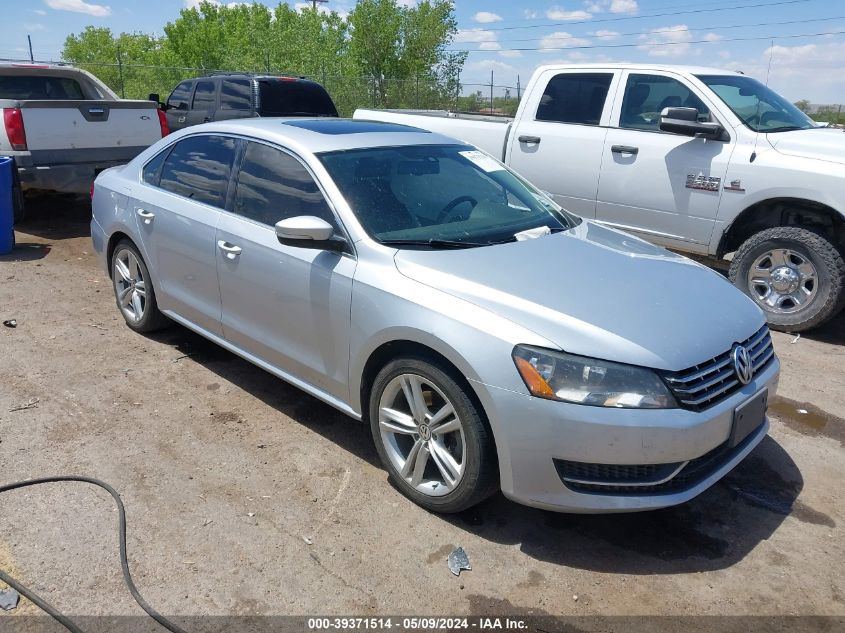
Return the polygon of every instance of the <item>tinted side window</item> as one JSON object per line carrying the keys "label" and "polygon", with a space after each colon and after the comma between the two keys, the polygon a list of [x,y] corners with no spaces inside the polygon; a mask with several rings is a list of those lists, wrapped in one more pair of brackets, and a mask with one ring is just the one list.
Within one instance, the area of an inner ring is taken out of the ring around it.
{"label": "tinted side window", "polygon": [[142,171],[142,178],[145,183],[155,186],[159,186],[159,181],[164,162],[171,150],[169,147],[158,154],[149,161],[144,167]]}
{"label": "tinted side window", "polygon": [[215,102],[215,86],[213,81],[199,81],[197,85],[192,104],[192,109],[209,110],[214,108]]}
{"label": "tinted side window", "polygon": [[205,135],[190,137],[178,142],[164,162],[159,186],[178,195],[218,207],[224,207],[227,187],[235,154],[235,140],[227,137]]}
{"label": "tinted side window", "polygon": [[620,117],[620,127],[649,130],[658,130],[661,111],[667,107],[692,107],[698,110],[700,119],[709,120],[709,111],[695,94],[686,86],[673,78],[656,75],[633,74],[628,76]]}
{"label": "tinted side window", "polygon": [[55,77],[40,75],[34,76],[18,75],[0,76],[0,99],[33,100],[78,100],[85,99],[81,86],[76,80],[64,77]]}
{"label": "tinted side window", "polygon": [[251,82],[245,79],[243,80],[237,79],[235,80],[223,80],[221,88],[221,101],[220,105],[221,109],[240,110],[250,110],[252,106],[252,89]]}
{"label": "tinted side window", "polygon": [[334,217],[314,179],[298,160],[276,149],[262,144],[249,142],[237,180],[235,195],[234,212],[244,217],[272,226],[281,219],[304,215],[317,216],[336,226]]}
{"label": "tinted side window", "polygon": [[187,81],[179,84],[173,91],[168,99],[167,104],[169,108],[187,110],[190,97],[192,82]]}
{"label": "tinted side window", "polygon": [[608,91],[613,75],[609,73],[563,73],[557,75],[550,80],[540,101],[536,115],[536,120],[593,125],[598,125],[601,117]]}

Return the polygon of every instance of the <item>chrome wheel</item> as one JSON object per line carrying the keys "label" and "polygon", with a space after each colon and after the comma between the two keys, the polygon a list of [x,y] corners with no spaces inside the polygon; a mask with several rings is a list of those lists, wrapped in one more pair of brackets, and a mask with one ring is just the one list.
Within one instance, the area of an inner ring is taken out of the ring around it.
{"label": "chrome wheel", "polygon": [[441,390],[430,380],[415,374],[406,373],[395,377],[386,386],[379,401],[378,416],[380,436],[388,457],[397,474],[419,492],[429,496],[442,496],[454,490],[463,477],[467,460],[465,434],[463,424],[453,405]]}
{"label": "chrome wheel", "polygon": [[124,248],[115,253],[113,268],[113,276],[115,291],[119,307],[126,319],[132,323],[138,323],[143,319],[146,308],[146,281],[141,267],[137,257],[131,250]]}
{"label": "chrome wheel", "polygon": [[818,286],[817,269],[805,255],[791,249],[779,248],[763,253],[753,263],[748,272],[748,283],[752,298],[766,311],[782,314],[794,313],[805,307],[815,297]]}

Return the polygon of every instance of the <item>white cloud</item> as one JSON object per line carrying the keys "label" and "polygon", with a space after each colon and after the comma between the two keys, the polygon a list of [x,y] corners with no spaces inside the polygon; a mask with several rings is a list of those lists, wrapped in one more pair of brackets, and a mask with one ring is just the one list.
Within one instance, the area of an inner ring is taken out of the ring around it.
{"label": "white cloud", "polygon": [[498,52],[500,56],[510,58],[516,58],[522,56],[522,52],[515,50],[502,50]]}
{"label": "white cloud", "polygon": [[639,8],[636,0],[613,0],[610,4],[609,11],[616,14],[636,14]]}
{"label": "white cloud", "polygon": [[416,6],[417,4],[417,0],[397,0],[397,4],[402,7],[407,8],[412,8]]}
{"label": "white cloud", "polygon": [[24,29],[29,32],[41,31],[46,30],[45,25],[38,23],[24,23]]}
{"label": "white cloud", "polygon": [[[333,11],[337,13],[342,17],[346,17],[349,12],[341,9],[328,7],[325,3],[317,3],[317,11],[322,14],[329,14]],[[312,2],[297,2],[294,6],[294,10],[301,12],[312,8]],[[233,6],[239,3],[230,3],[226,6]]]}
{"label": "white cloud", "polygon": [[555,32],[542,38],[539,46],[540,50],[551,51],[558,50],[562,48],[570,48],[590,45],[590,41],[587,39],[576,37],[567,32]]}
{"label": "white cloud", "polygon": [[484,71],[513,72],[517,69],[511,65],[497,60],[489,59],[469,63],[464,67],[469,70]]}
{"label": "white cloud", "polygon": [[710,32],[712,33],[707,33],[703,38],[705,41],[710,42],[715,42],[723,39],[723,36]]}
{"label": "white cloud", "polygon": [[471,29],[459,29],[454,39],[455,42],[464,43],[477,43],[479,46],[479,50],[487,50],[489,51],[498,50],[502,47],[497,40],[497,33],[480,28],[473,28]]}
{"label": "white cloud", "polygon": [[475,22],[484,24],[498,22],[504,20],[501,16],[495,13],[485,11],[481,11],[476,13],[472,18]]}
{"label": "white cloud", "polygon": [[528,9],[524,10],[524,15],[525,19],[535,19],[539,16],[538,15],[537,11],[531,10],[526,10]]}
{"label": "white cloud", "polygon": [[45,4],[50,8],[56,10],[60,10],[88,14],[97,17],[105,17],[111,15],[111,10],[110,6],[88,3],[83,0],[44,0]]}
{"label": "white cloud", "polygon": [[42,16],[46,15],[47,12],[45,10],[41,9],[35,9],[31,11],[38,15]]}
{"label": "white cloud", "polygon": [[547,10],[545,15],[549,19],[563,21],[588,20],[592,18],[592,15],[586,11],[580,10],[567,11],[562,7],[555,5]]}
{"label": "white cloud", "polygon": [[620,34],[619,32],[608,30],[600,30],[589,33],[589,34],[598,38],[602,40],[612,40],[618,37]]}
{"label": "white cloud", "polygon": [[677,25],[650,30],[648,34],[641,35],[639,39],[644,43],[637,48],[646,52],[649,56],[660,57],[677,57],[685,55],[689,52],[692,37],[687,25]]}

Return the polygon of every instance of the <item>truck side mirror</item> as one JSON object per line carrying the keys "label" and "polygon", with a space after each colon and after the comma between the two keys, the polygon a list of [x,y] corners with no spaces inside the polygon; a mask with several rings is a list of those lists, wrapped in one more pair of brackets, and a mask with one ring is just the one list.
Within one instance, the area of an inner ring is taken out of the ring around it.
{"label": "truck side mirror", "polygon": [[668,107],[663,109],[660,116],[659,129],[663,131],[692,137],[700,136],[713,139],[722,139],[725,130],[719,123],[698,121],[698,112],[696,108],[682,107]]}
{"label": "truck side mirror", "polygon": [[156,103],[158,107],[162,110],[167,110],[167,105],[161,101],[159,93],[150,93],[148,96],[148,100]]}

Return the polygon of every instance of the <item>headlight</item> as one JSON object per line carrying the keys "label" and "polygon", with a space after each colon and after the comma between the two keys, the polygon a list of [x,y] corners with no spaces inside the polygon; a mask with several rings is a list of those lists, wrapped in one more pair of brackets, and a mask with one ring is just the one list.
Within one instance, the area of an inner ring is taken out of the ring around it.
{"label": "headlight", "polygon": [[538,397],[592,406],[627,408],[674,408],[678,405],[667,387],[653,371],[640,367],[584,357],[538,348],[518,345],[514,348],[513,357],[519,372],[531,394]]}

